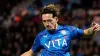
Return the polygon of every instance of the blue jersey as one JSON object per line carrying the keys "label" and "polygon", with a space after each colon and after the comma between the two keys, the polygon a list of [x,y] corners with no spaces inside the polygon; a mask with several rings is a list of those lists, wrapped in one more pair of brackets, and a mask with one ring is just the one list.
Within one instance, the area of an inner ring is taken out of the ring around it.
{"label": "blue jersey", "polygon": [[32,49],[33,52],[39,52],[42,48],[42,51],[41,56],[70,56],[70,49],[71,39],[74,38],[78,38],[82,36],[83,35],[83,31],[82,30],[77,28],[73,26],[64,26],[58,25],[58,27],[54,32],[53,30],[52,34],[47,30],[46,29],[38,34],[35,40],[34,39],[34,43],[31,49]]}

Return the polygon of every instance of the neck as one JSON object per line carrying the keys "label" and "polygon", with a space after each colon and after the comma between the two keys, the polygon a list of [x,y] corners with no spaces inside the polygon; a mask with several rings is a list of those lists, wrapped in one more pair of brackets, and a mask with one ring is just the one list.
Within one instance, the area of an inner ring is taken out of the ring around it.
{"label": "neck", "polygon": [[58,27],[58,24],[56,24],[55,29],[59,28]]}

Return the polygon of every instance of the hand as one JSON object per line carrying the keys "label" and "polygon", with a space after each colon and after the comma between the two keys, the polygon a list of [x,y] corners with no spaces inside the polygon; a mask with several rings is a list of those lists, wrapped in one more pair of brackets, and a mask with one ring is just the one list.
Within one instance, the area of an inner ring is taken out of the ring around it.
{"label": "hand", "polygon": [[92,25],[92,27],[91,27],[94,32],[100,31],[100,25],[97,23],[93,22]]}
{"label": "hand", "polygon": [[[33,52],[30,48],[30,50],[26,52],[19,56],[33,56]],[[34,54],[35,54],[35,53],[34,52]]]}

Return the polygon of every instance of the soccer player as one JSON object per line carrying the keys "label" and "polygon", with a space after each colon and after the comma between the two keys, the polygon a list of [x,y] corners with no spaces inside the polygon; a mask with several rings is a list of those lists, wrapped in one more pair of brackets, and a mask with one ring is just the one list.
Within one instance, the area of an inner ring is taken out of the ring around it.
{"label": "soccer player", "polygon": [[89,28],[85,30],[79,29],[73,26],[64,25],[60,25],[56,22],[58,22],[59,10],[55,5],[51,4],[50,4],[46,6],[45,6],[41,12],[42,21],[46,29],[40,32],[36,37],[34,41],[34,43],[29,51],[26,52],[21,55],[22,56],[31,56],[36,53],[40,51],[42,48],[41,55],[42,56],[70,56],[70,49],[71,39],[74,38],[79,38],[83,36],[86,36],[93,35],[95,32],[100,30],[100,25],[96,23],[94,23],[92,24],[94,25]]}

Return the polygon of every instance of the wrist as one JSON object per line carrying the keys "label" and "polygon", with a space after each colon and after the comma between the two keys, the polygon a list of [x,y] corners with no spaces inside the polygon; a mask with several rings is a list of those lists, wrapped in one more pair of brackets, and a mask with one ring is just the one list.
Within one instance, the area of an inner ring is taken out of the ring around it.
{"label": "wrist", "polygon": [[91,35],[95,33],[95,32],[92,28],[88,28],[90,29],[87,29],[88,34]]}

